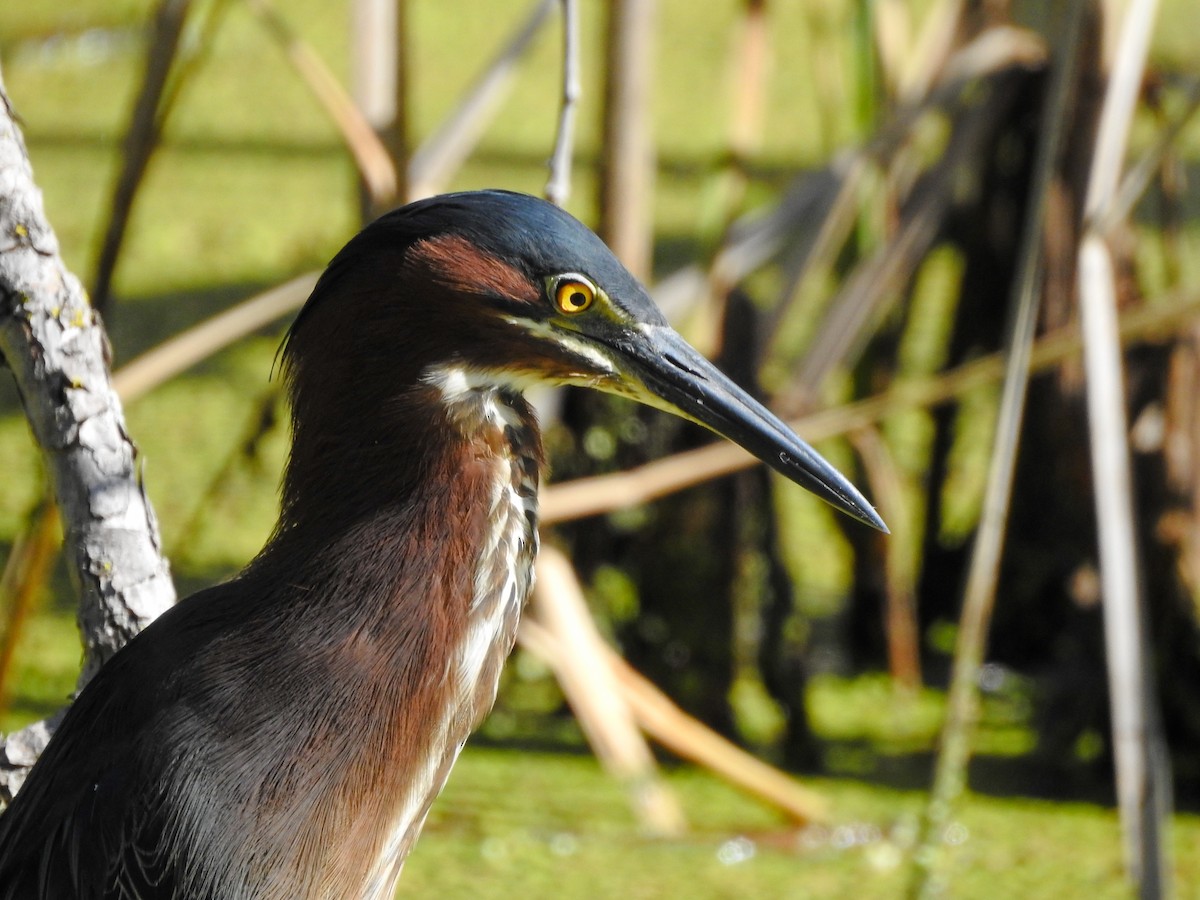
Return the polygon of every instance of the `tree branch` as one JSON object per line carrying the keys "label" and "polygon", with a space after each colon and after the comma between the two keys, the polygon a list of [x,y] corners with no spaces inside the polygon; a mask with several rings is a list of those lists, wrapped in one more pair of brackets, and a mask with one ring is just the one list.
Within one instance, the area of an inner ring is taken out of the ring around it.
{"label": "tree branch", "polygon": [[[0,354],[12,371],[38,445],[43,449],[65,529],[64,547],[79,594],[79,618],[86,654],[79,684],[85,683],[116,650],[175,600],[168,564],[161,555],[158,528],[135,465],[136,450],[126,431],[121,404],[108,378],[108,343],[100,321],[77,278],[68,271],[59,254],[57,239],[46,218],[20,130],[0,79]],[[29,734],[0,743],[0,798],[20,785],[29,754]]]}

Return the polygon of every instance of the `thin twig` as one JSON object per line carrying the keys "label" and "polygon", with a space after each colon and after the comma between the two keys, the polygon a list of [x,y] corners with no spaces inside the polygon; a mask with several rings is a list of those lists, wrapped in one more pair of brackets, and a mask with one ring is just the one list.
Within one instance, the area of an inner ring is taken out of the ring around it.
{"label": "thin twig", "polygon": [[889,99],[897,96],[908,60],[913,53],[912,22],[913,12],[904,0],[880,0],[874,4],[874,13],[870,21],[873,53],[876,57],[880,83]]}
{"label": "thin twig", "polygon": [[191,0],[161,0],[155,15],[153,29],[148,41],[145,73],[123,146],[122,167],[109,204],[110,215],[96,267],[91,296],[92,304],[101,312],[107,311],[116,264],[127,228],[133,201],[152,154],[159,141],[162,125],[162,102],[169,74],[178,50],[180,36],[191,5]]}
{"label": "thin twig", "polygon": [[561,108],[555,147],[550,165],[550,175],[545,190],[546,198],[559,206],[565,206],[570,194],[571,182],[571,164],[574,145],[574,124],[577,102],[580,96],[578,5],[576,0],[561,0],[563,15],[563,41],[564,51]]}
{"label": "thin twig", "polygon": [[236,305],[167,340],[132,360],[113,375],[113,385],[127,403],[240,339],[299,308],[311,293],[319,274],[314,272],[302,275]]}
{"label": "thin twig", "polygon": [[167,81],[158,104],[158,128],[160,137],[167,121],[189,81],[210,56],[225,15],[232,4],[232,0],[211,0],[198,6],[196,14],[190,15],[184,25],[184,33],[180,36],[178,54],[171,63]]}
{"label": "thin twig", "polygon": [[246,0],[247,5],[257,15],[269,34],[282,48],[289,62],[338,128],[353,156],[374,207],[385,210],[397,197],[397,173],[389,151],[357,105],[313,48],[300,37],[269,0]]}
{"label": "thin twig", "polygon": [[897,88],[897,96],[901,102],[910,103],[927,94],[945,65],[960,27],[963,14],[963,0],[938,0],[937,4],[926,12],[922,29],[914,48],[907,58]]}
{"label": "thin twig", "polygon": [[1147,189],[1164,158],[1178,139],[1183,130],[1200,108],[1200,78],[1195,78],[1190,83],[1185,94],[1184,108],[1177,117],[1163,128],[1153,144],[1126,173],[1115,196],[1105,212],[1100,231],[1106,231],[1129,216],[1135,205]]}
{"label": "thin twig", "polygon": [[1157,7],[1157,0],[1133,0],[1120,26],[1113,25],[1120,40],[1120,47],[1109,82],[1100,119],[1084,205],[1085,226],[1093,226],[1100,222],[1118,190],[1125,157],[1128,136],[1140,92],[1142,76]]}
{"label": "thin twig", "polygon": [[8,697],[8,675],[22,631],[39,592],[46,584],[49,572],[57,555],[57,543],[60,538],[59,519],[52,498],[44,494],[31,512],[22,531],[13,542],[9,556],[0,579],[0,600],[5,601],[7,612],[3,631],[0,635],[0,709],[6,708]]}
{"label": "thin twig", "polygon": [[491,116],[499,106],[505,91],[513,80],[518,62],[528,49],[553,10],[557,0],[535,0],[530,12],[471,87],[460,104],[432,135],[427,138],[411,157],[409,171],[410,199],[417,199],[438,193],[461,166],[478,140]]}
{"label": "thin twig", "polygon": [[873,427],[851,431],[848,437],[862,464],[874,499],[881,514],[891,525],[893,533],[891,539],[884,541],[885,581],[885,634],[889,673],[895,685],[905,691],[914,692],[921,687],[920,636],[916,605],[918,565],[917,550],[912,541],[897,539],[898,535],[917,533],[910,523],[913,515],[903,489],[902,477],[895,460],[878,429]]}

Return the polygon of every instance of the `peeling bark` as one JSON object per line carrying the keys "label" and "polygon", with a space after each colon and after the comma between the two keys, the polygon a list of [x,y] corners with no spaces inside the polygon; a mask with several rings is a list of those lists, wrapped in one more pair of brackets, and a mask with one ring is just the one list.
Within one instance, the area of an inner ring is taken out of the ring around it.
{"label": "peeling bark", "polygon": [[[162,557],[158,527],[140,480],[134,444],[126,432],[122,408],[109,378],[107,337],[78,279],[68,271],[60,256],[57,239],[44,214],[43,204],[13,111],[0,80],[0,355],[13,374],[35,438],[43,451],[64,526],[64,549],[79,596],[79,623],[85,650],[81,686],[129,639],[175,601],[168,563]],[[46,724],[40,723],[0,743],[0,800],[14,792],[45,740]]]}

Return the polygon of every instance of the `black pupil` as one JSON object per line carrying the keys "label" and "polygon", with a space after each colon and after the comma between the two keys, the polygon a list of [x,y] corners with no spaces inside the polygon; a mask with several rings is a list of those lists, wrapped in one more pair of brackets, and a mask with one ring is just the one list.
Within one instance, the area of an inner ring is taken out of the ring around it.
{"label": "black pupil", "polygon": [[569,293],[568,305],[574,308],[579,308],[587,304],[587,299],[586,294],[581,291],[577,290]]}

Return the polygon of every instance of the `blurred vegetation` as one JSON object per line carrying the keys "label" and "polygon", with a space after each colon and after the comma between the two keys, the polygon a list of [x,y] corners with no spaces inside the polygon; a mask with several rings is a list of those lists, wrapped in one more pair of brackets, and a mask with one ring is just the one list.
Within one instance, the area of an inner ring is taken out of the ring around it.
{"label": "blurred vegetation", "polygon": [[[683,840],[655,841],[638,837],[620,790],[590,758],[476,747],[466,753],[431,815],[419,848],[406,865],[398,897],[433,895],[457,898],[510,895],[531,898],[628,898],[666,900],[683,895],[700,898],[844,898],[887,900],[903,895],[906,877],[901,847],[922,800],[921,795],[842,779],[814,779],[812,786],[831,798],[839,818],[834,826],[797,829],[705,773],[691,769],[670,770],[667,782],[680,793],[695,830]],[[1122,883],[1119,832],[1114,812],[1085,804],[975,796],[952,827],[951,840],[957,843],[953,897],[967,900],[1015,897],[1043,900],[1085,896],[1103,900],[1129,897]],[[1200,880],[1200,861],[1193,849],[1200,836],[1200,820],[1180,816],[1173,837],[1176,897],[1189,897]]]}
{"label": "blurred vegetation", "polygon": [[[684,769],[670,774],[699,830],[685,843],[637,841],[622,796],[589,759],[469,748],[406,871],[403,891],[478,895],[480,872],[531,897],[570,896],[564,882],[587,885],[586,896],[668,897],[700,882],[707,896],[895,896],[903,882],[896,845],[917,798],[850,780],[820,781],[848,832],[796,832],[704,775]],[[184,43],[201,61],[180,97],[135,208],[108,322],[116,366],[259,288],[322,265],[359,226],[354,170],[335,131],[243,4],[232,3],[212,46]],[[812,498],[764,479],[758,488],[779,511],[778,540],[796,608],[779,627],[804,654],[803,708],[813,739],[808,757],[781,746],[789,715],[754,665],[770,561],[748,552],[724,578],[739,588],[732,617],[735,665],[722,696],[707,696],[705,658],[648,605],[644,587],[615,560],[633,554],[646,522],[678,532],[677,545],[651,551],[665,577],[697,550],[685,527],[719,500],[614,514],[596,528],[563,529],[584,565],[603,628],[659,660],[689,706],[768,754],[833,774],[912,788],[925,786],[944,705],[941,688],[954,637],[953,608],[932,613],[920,636],[928,687],[904,693],[880,672],[879,611],[854,604],[855,549]],[[279,471],[286,452],[284,419],[249,448],[273,386],[267,378],[283,325],[242,342],[128,407],[129,426],[142,451],[148,485],[181,594],[232,574],[258,549],[274,522]],[[0,61],[65,258],[86,281],[94,264],[141,60],[149,0],[77,0],[69,4],[10,3],[0,8]],[[732,36],[740,4],[660,0],[655,106],[655,269],[660,275],[711,252],[723,229]],[[772,74],[760,146],[747,167],[747,207],[766,205],[796,176],[871,136],[885,112],[865,87],[855,20],[865,5],[851,0],[771,4]],[[1117,820],[1107,808],[973,797],[963,817],[967,840],[955,896],[992,897],[999,878],[1014,896],[1123,896]],[[1038,709],[1042,658],[990,667],[973,784],[980,790],[1111,802],[1106,733],[1092,723],[1064,738],[1068,760],[1036,753],[1055,711]],[[429,135],[525,9],[523,2],[411,2],[412,131]],[[553,27],[540,36],[496,122],[452,187],[499,186],[540,194],[558,108],[559,41]],[[78,665],[70,588],[60,572],[18,646],[9,708],[0,712],[0,733],[50,713],[70,694]],[[614,469],[694,439],[603,400],[568,400],[568,422],[588,427],[549,434],[554,478]],[[1164,233],[1153,192],[1134,222],[1136,275],[1147,296],[1200,287],[1200,198],[1195,190],[1200,124],[1192,122],[1174,146],[1185,175],[1178,226]],[[488,742],[583,750],[582,740],[547,669],[518,653],[484,737]],[[961,553],[975,525],[996,393],[985,387],[967,395],[953,413],[955,440],[941,499],[939,530],[946,553]],[[906,373],[936,372],[946,363],[949,322],[964,286],[960,249],[943,243],[921,264],[896,355]],[[0,546],[12,542],[43,489],[40,463],[12,386],[0,378]],[[584,81],[571,212],[595,222],[603,4],[582,3]],[[1194,0],[1164,0],[1152,52],[1164,109],[1178,103],[1172,76],[1196,72],[1193,37],[1200,23]],[[293,0],[281,11],[339,74],[349,67],[346,4]],[[882,428],[899,468],[918,485],[936,432],[932,414],[914,411],[889,418]],[[768,389],[782,382],[813,324],[801,317],[780,322],[780,351],[758,373]],[[1200,836],[1200,823],[1182,815],[1175,836],[1180,884],[1200,883],[1189,846]],[[1154,142],[1159,116],[1147,109],[1138,119],[1134,155]],[[1002,648],[1025,641],[1024,624],[1000,621]],[[889,225],[865,217],[857,239],[864,248]],[[820,446],[836,464],[854,468],[848,444]],[[829,400],[847,397],[859,387],[841,375],[828,388]],[[1088,684],[1078,706],[1103,706],[1096,684]],[[760,300],[774,289],[769,272],[755,282]],[[946,140],[932,125],[930,155]],[[840,270],[808,290],[830,290]],[[1016,4],[1035,19],[1037,4]]]}

